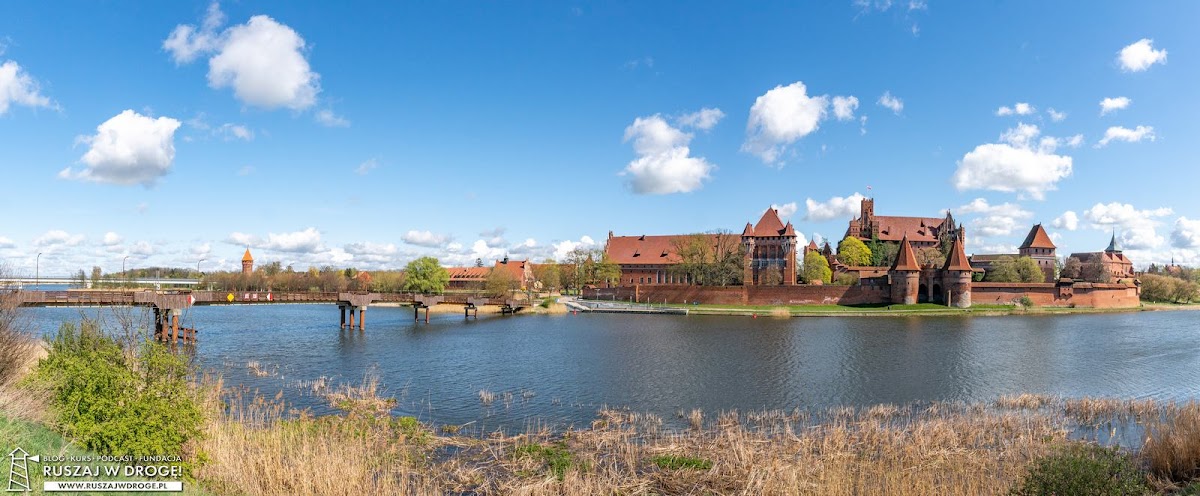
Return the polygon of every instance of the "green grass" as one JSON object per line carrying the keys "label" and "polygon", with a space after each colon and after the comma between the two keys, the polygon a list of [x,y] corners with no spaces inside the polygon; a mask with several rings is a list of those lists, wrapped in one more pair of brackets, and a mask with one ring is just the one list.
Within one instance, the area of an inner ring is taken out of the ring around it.
{"label": "green grass", "polygon": [[[881,313],[906,311],[939,312],[948,312],[952,313],[963,312],[968,310],[934,303],[919,303],[910,305],[896,304],[840,305],[819,304],[805,305],[756,305],[690,304],[651,304],[652,307],[668,307],[707,310],[760,311],[766,313],[777,309],[784,308],[791,312],[812,313]],[[981,304],[972,306],[969,310],[978,311],[1012,311],[1016,305]]]}
{"label": "green grass", "polygon": [[541,460],[560,482],[564,479],[566,471],[573,467],[578,467],[583,470],[587,470],[587,466],[576,461],[564,443],[560,442],[550,446],[545,446],[537,444],[526,444],[518,446],[514,450],[517,457],[527,456]]}
{"label": "green grass", "polygon": [[659,468],[671,470],[685,469],[702,470],[709,470],[713,465],[711,461],[705,459],[687,456],[671,455],[662,455],[653,457],[649,460]]}

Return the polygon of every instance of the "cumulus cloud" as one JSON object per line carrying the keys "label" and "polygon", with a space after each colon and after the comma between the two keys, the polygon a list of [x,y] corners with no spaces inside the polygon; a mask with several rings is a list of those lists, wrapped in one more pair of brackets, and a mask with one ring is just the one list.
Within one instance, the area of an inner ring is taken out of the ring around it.
{"label": "cumulus cloud", "polygon": [[310,254],[326,250],[321,242],[321,233],[311,226],[305,230],[281,233],[269,233],[265,240],[257,236],[239,232],[234,232],[229,235],[228,242],[235,244],[276,251],[294,253],[306,253]]}
{"label": "cumulus cloud", "polygon": [[639,117],[625,130],[624,142],[632,141],[637,158],[629,163],[620,175],[628,176],[631,189],[638,194],[665,194],[690,192],[701,188],[703,181],[710,179],[710,175],[715,166],[701,157],[691,157],[688,145],[694,136],[670,125],[659,114],[647,117]]}
{"label": "cumulus cloud", "polygon": [[51,230],[36,238],[33,243],[36,247],[43,248],[51,248],[64,246],[68,246],[72,247],[77,246],[84,241],[85,236],[81,234],[70,234],[62,230]]}
{"label": "cumulus cloud", "polygon": [[903,111],[904,105],[903,101],[899,98],[892,95],[889,90],[882,95],[876,103],[889,109],[898,116]]}
{"label": "cumulus cloud", "polygon": [[343,117],[336,114],[331,110],[327,109],[322,109],[315,113],[314,118],[318,123],[327,127],[350,127],[350,121]]}
{"label": "cumulus cloud", "polygon": [[1193,220],[1182,216],[1177,218],[1171,236],[1171,245],[1178,248],[1196,248],[1200,247],[1200,220]]}
{"label": "cumulus cloud", "polygon": [[15,247],[15,242],[9,238],[0,236],[0,248],[11,248]]}
{"label": "cumulus cloud", "polygon": [[1002,106],[997,109],[996,115],[1000,116],[1023,115],[1029,115],[1035,113],[1035,108],[1028,103],[1020,102],[1011,107],[1007,106]]}
{"label": "cumulus cloud", "polygon": [[284,107],[295,110],[302,110],[313,106],[320,91],[319,74],[311,70],[305,55],[306,43],[297,32],[265,15],[252,16],[248,22],[219,31],[226,18],[214,2],[209,8],[202,26],[178,25],[163,43],[163,48],[168,51],[177,64],[187,64],[202,55],[213,54],[209,61],[208,82],[215,89],[232,88],[236,98],[248,105],[269,109]]}
{"label": "cumulus cloud", "polygon": [[1066,119],[1068,113],[1064,112],[1057,111],[1053,108],[1048,108],[1047,113],[1050,117],[1052,121],[1056,122],[1060,122]]}
{"label": "cumulus cloud", "polygon": [[676,124],[681,127],[688,127],[701,130],[708,130],[714,127],[725,115],[720,109],[714,108],[702,108],[701,110],[688,114],[682,115],[676,119]]}
{"label": "cumulus cloud", "polygon": [[1052,221],[1052,226],[1059,229],[1064,229],[1069,231],[1073,231],[1077,229],[1079,224],[1079,216],[1073,211],[1067,211]]}
{"label": "cumulus cloud", "polygon": [[115,232],[110,232],[106,233],[103,237],[102,242],[104,246],[110,246],[119,245],[123,240],[123,238]]}
{"label": "cumulus cloud", "polygon": [[167,117],[150,118],[128,109],[97,126],[97,133],[93,136],[82,136],[77,138],[77,142],[89,144],[90,148],[80,159],[87,167],[75,172],[70,166],[59,173],[60,178],[126,185],[141,184],[148,187],[170,171],[175,154],[174,134],[180,125],[180,121]]}
{"label": "cumulus cloud", "polygon": [[1131,143],[1136,143],[1145,140],[1154,141],[1156,137],[1153,126],[1145,126],[1139,125],[1134,129],[1130,129],[1119,126],[1114,126],[1107,129],[1103,138],[1097,143],[1096,147],[1103,147],[1112,141],[1123,141]]}
{"label": "cumulus cloud", "polygon": [[977,198],[971,202],[958,208],[959,212],[966,214],[975,214],[982,215],[971,221],[972,231],[983,237],[1006,236],[1011,235],[1014,231],[1025,227],[1028,219],[1032,217],[1032,213],[1015,204],[1007,203],[992,205],[984,198]]}
{"label": "cumulus cloud", "polygon": [[840,121],[854,120],[854,113],[859,105],[859,100],[854,96],[834,96],[832,100],[832,104],[835,117]]}
{"label": "cumulus cloud", "polygon": [[1131,249],[1148,249],[1160,247],[1166,241],[1156,233],[1156,228],[1159,224],[1158,218],[1169,216],[1173,213],[1172,209],[1165,207],[1153,209],[1137,209],[1133,205],[1116,202],[1105,204],[1098,203],[1084,212],[1084,218],[1089,221],[1092,228],[1105,231],[1112,230],[1118,230],[1118,238],[1123,247]]}
{"label": "cumulus cloud", "polygon": [[823,95],[810,97],[803,82],[798,81],[787,86],[777,86],[758,97],[751,108],[746,131],[747,137],[741,150],[758,156],[767,164],[777,163],[787,146],[817,130],[820,122],[826,117],[829,104],[829,96]]}
{"label": "cumulus cloud", "polygon": [[590,237],[585,235],[581,237],[578,241],[567,240],[552,244],[553,250],[553,256],[555,260],[564,261],[567,255],[572,251],[578,248],[587,249],[591,249],[597,247],[597,243]]}
{"label": "cumulus cloud", "polygon": [[439,247],[443,246],[450,240],[450,236],[443,234],[437,234],[430,231],[409,230],[402,238],[404,242],[414,245],[428,247]]}
{"label": "cumulus cloud", "polygon": [[1105,97],[1100,103],[1101,111],[1101,115],[1104,115],[1114,111],[1127,108],[1132,102],[1128,97],[1121,96],[1119,97]]}
{"label": "cumulus cloud", "polygon": [[1007,130],[1001,135],[1000,143],[991,143],[980,145],[963,156],[952,179],[957,190],[982,189],[1009,192],[1024,192],[1036,199],[1043,199],[1046,191],[1055,190],[1057,182],[1069,176],[1072,171],[1072,157],[1054,154],[1059,140],[1055,138],[1036,140],[1041,131],[1036,126],[1021,123],[1018,127]]}
{"label": "cumulus cloud", "polygon": [[1073,148],[1077,148],[1083,144],[1084,138],[1082,134],[1076,134],[1066,139],[1065,142],[1068,146]]}
{"label": "cumulus cloud", "polygon": [[806,213],[804,220],[819,222],[837,219],[847,219],[860,215],[861,202],[865,197],[856,191],[854,194],[844,197],[832,197],[824,202],[819,202],[810,198],[806,198]]}
{"label": "cumulus cloud", "polygon": [[134,255],[145,257],[151,256],[155,253],[155,249],[153,245],[143,240],[138,242],[131,246],[129,252]]}
{"label": "cumulus cloud", "polygon": [[796,202],[791,202],[781,205],[772,203],[771,208],[776,210],[779,216],[784,219],[788,219],[798,211],[798,207]]}
{"label": "cumulus cloud", "polygon": [[344,251],[349,254],[355,257],[356,260],[363,260],[373,262],[381,262],[386,261],[396,256],[400,252],[396,246],[390,243],[386,244],[367,242],[356,242],[344,245]]}
{"label": "cumulus cloud", "polygon": [[1119,51],[1117,60],[1124,71],[1129,72],[1141,72],[1146,70],[1155,63],[1160,63],[1165,64],[1167,59],[1167,53],[1166,49],[1156,50],[1153,47],[1153,40],[1144,38],[1123,48]]}
{"label": "cumulus cloud", "polygon": [[0,116],[5,114],[13,104],[31,107],[54,107],[50,99],[40,94],[40,88],[36,81],[14,61],[9,60],[0,65]]}

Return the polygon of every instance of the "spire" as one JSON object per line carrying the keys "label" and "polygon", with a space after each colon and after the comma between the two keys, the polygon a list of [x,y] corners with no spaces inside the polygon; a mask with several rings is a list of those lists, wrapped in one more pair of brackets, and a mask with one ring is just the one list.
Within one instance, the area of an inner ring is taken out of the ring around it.
{"label": "spire", "polygon": [[752,225],[748,222],[742,234],[742,236],[753,236],[754,234],[754,229]]}
{"label": "spire", "polygon": [[248,247],[247,247],[243,256],[242,259],[243,262],[251,262],[254,260],[252,256]]}
{"label": "spire", "polygon": [[1113,231],[1112,237],[1108,246],[1105,251],[1107,252],[1118,253],[1122,251],[1117,242],[1115,235],[1115,227]]}
{"label": "spire", "polygon": [[792,237],[797,236],[793,226],[789,220],[786,224],[782,233],[783,236],[788,237]]}
{"label": "spire", "polygon": [[900,248],[895,260],[891,268],[892,271],[919,271],[920,267],[916,259],[915,254],[910,244],[907,239],[907,234],[905,234],[902,239],[900,244]]}
{"label": "spire", "polygon": [[971,271],[972,268],[962,246],[962,242],[955,238],[952,244],[950,255],[942,269],[948,271]]}

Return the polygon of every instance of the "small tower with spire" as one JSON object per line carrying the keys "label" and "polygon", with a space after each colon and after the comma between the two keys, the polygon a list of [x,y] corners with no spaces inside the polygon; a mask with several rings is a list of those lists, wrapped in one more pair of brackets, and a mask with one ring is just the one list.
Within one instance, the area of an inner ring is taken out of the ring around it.
{"label": "small tower with spire", "polygon": [[1106,253],[1121,253],[1122,251],[1115,236],[1115,228],[1112,232],[1112,236],[1109,244],[1105,250]]}
{"label": "small tower with spire", "polygon": [[251,275],[253,271],[254,260],[248,247],[247,247],[244,254],[242,258],[242,275]]}
{"label": "small tower with spire", "polygon": [[915,254],[905,234],[902,238],[897,256],[889,271],[891,302],[895,304],[916,304],[918,299],[920,273],[921,269],[916,259]]}

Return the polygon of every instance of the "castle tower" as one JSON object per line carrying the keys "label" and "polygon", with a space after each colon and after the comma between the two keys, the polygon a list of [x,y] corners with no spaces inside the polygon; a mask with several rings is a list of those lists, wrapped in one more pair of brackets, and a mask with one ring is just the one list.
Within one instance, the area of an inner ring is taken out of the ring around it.
{"label": "castle tower", "polygon": [[1019,256],[1027,256],[1033,259],[1043,271],[1045,282],[1053,282],[1055,278],[1056,247],[1041,224],[1036,224],[1031,229],[1018,251]]}
{"label": "castle tower", "polygon": [[797,278],[797,270],[796,233],[793,226],[790,221],[785,226],[782,246],[785,259],[783,273],[783,285],[795,285]]}
{"label": "castle tower", "polygon": [[253,271],[254,260],[252,256],[248,247],[247,248],[242,258],[242,275],[251,275]]}
{"label": "castle tower", "polygon": [[754,231],[752,224],[747,223],[742,235],[742,242],[744,254],[743,265],[743,285],[749,286],[755,284],[754,277],[754,273],[753,260],[755,248]]}
{"label": "castle tower", "polygon": [[894,262],[889,271],[891,296],[892,303],[899,304],[916,304],[918,295],[919,287],[920,267],[905,233],[901,241],[899,251]]}
{"label": "castle tower", "polygon": [[951,249],[951,253],[942,269],[943,287],[948,293],[947,305],[963,308],[971,307],[972,268],[962,246],[962,241],[955,236]]}

